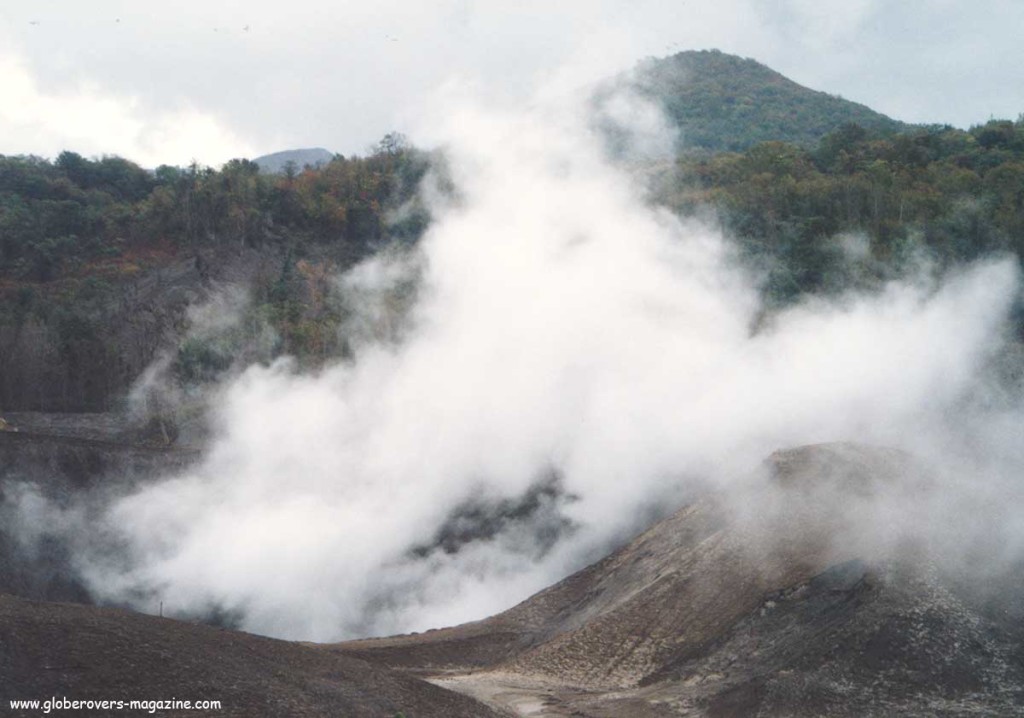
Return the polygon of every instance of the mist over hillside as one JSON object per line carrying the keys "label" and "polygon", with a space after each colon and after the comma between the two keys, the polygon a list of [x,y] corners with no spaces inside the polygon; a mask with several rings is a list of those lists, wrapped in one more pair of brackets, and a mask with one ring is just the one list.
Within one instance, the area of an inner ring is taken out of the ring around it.
{"label": "mist over hillside", "polygon": [[[220,169],[162,167],[152,176],[124,160],[0,158],[2,215],[0,393],[9,420],[0,425],[0,586],[40,597],[93,601],[292,640],[325,642],[461,626],[449,632],[340,646],[340,652],[413,672],[494,671],[463,690],[488,702],[507,679],[531,701],[543,694],[587,715],[615,715],[602,701],[615,690],[618,709],[739,711],[756,706],[842,708],[847,677],[886,665],[886,685],[854,705],[859,711],[911,706],[916,685],[944,709],[1020,706],[1020,636],[1006,616],[1024,615],[1014,575],[1023,560],[1024,379],[1021,257],[1024,253],[1024,122],[994,121],[970,130],[909,129],[858,106],[802,89],[758,64],[718,53],[687,53],[640,67],[633,82],[566,94],[558,77],[523,105],[509,107],[468,84],[444,87],[420,118],[427,151],[391,132],[368,154],[274,175],[256,161],[233,160]],[[862,648],[837,652],[787,639],[788,625],[799,635],[841,637]],[[160,626],[170,634],[238,656],[234,641]],[[335,662],[257,641],[252,645],[328,672]],[[47,610],[8,601],[3,609],[27,625],[46,624]],[[388,672],[382,684],[397,695],[415,688]],[[33,410],[105,410],[68,418]],[[905,653],[923,630],[924,659]],[[524,688],[525,675],[554,683]]]}
{"label": "mist over hillside", "polygon": [[[765,320],[755,277],[719,229],[653,205],[633,172],[607,157],[604,143],[573,104],[541,103],[518,112],[497,112],[469,95],[445,97],[432,129],[445,151],[445,175],[428,174],[419,195],[434,219],[417,245],[375,254],[324,286],[348,309],[344,325],[348,356],[309,370],[286,358],[239,367],[216,389],[211,444],[200,463],[118,498],[91,515],[50,507],[55,529],[80,547],[74,561],[91,593],[102,600],[150,607],[158,599],[181,615],[227,614],[248,630],[285,637],[323,640],[428,628],[488,616],[600,555],[701,485],[733,492],[740,506],[749,498],[730,481],[777,447],[841,439],[904,447],[947,469],[928,499],[943,507],[964,489],[996,495],[1021,465],[1020,448],[1009,437],[1020,418],[1020,395],[1003,394],[988,366],[1000,354],[1020,284],[1017,262],[996,256],[950,272],[912,271],[867,290],[798,300]],[[237,326],[245,317],[245,301],[218,304],[216,327]],[[1000,523],[1009,547],[1019,541],[1018,526]],[[658,126],[623,124],[622,131],[642,136]],[[929,541],[936,526],[909,527]],[[992,526],[965,522],[964,533]]]}

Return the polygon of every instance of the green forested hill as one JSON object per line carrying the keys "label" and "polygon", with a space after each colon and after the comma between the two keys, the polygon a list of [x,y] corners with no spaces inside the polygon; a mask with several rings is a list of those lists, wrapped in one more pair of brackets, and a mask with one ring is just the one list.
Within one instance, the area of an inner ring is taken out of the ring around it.
{"label": "green forested hill", "polygon": [[[812,150],[781,141],[762,142],[742,152],[720,152],[705,157],[683,154],[678,157],[657,200],[681,214],[714,215],[727,236],[736,241],[746,257],[766,271],[765,298],[770,305],[784,304],[809,294],[833,293],[896,276],[924,259],[938,268],[950,268],[991,255],[1014,255],[1024,259],[1024,116],[1017,121],[993,120],[965,131],[952,128],[921,128],[883,138],[874,138],[861,126],[851,123],[825,136]],[[1024,315],[1017,326],[1024,339]]]}
{"label": "green forested hill", "polygon": [[[343,350],[337,339],[337,309],[320,300],[330,277],[390,242],[414,241],[428,219],[413,197],[428,164],[428,157],[390,136],[368,157],[334,157],[328,164],[283,174],[264,174],[252,160],[232,160],[218,170],[195,165],[185,168],[163,166],[151,173],[117,156],[88,159],[68,150],[53,161],[33,156],[0,156],[0,410],[84,411],[108,409],[153,358],[155,352],[182,330],[185,308],[221,277],[248,284],[253,325],[271,325],[276,339],[272,351],[316,360]],[[189,377],[226,364],[237,346],[199,347],[186,345],[174,369]]]}
{"label": "green forested hill", "polygon": [[[430,167],[443,170],[443,152],[424,154],[392,133],[366,157],[334,157],[326,165],[270,175],[249,160],[233,160],[220,168],[163,166],[151,173],[117,156],[88,159],[69,151],[52,160],[30,156],[0,157],[0,411],[76,411],[109,409],[159,351],[175,351],[170,369],[183,383],[206,381],[244,354],[245,336],[186,338],[182,332],[186,308],[222,279],[248,286],[248,304],[241,322],[253,336],[271,336],[273,342],[258,345],[267,357],[286,353],[314,366],[348,351],[338,329],[347,309],[332,301],[331,277],[391,243],[415,243],[430,219],[416,188]],[[686,146],[672,162],[651,161],[638,169],[660,179],[654,201],[678,213],[713,219],[761,278],[766,312],[813,295],[873,287],[910,269],[923,259],[941,271],[992,254],[1024,256],[1024,118],[991,121],[965,131],[948,127],[906,127],[858,105],[799,87],[760,64],[715,52],[699,52],[646,63],[640,70],[684,127]],[[1024,339],[1024,305],[1016,319],[1019,336]],[[704,150],[689,151],[703,135]]]}
{"label": "green forested hill", "polygon": [[637,68],[636,81],[642,93],[657,100],[682,131],[682,146],[689,148],[741,151],[763,141],[776,140],[811,148],[827,134],[848,123],[854,123],[873,133],[889,134],[909,129],[907,125],[876,112],[863,105],[804,87],[752,59],[745,59],[715,50],[682,52],[667,58],[646,60]]}

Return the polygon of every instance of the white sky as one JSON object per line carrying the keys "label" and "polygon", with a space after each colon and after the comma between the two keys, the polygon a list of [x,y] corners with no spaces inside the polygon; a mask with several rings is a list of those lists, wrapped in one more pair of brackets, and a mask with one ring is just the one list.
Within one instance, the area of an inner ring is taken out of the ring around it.
{"label": "white sky", "polygon": [[804,85],[855,100],[894,117],[911,122],[944,122],[964,127],[995,117],[1014,119],[1024,111],[1024,3],[1019,0],[927,0],[887,2],[880,0],[565,0],[555,3],[538,0],[346,0],[130,2],[126,0],[6,0],[0,7],[0,153],[53,156],[68,148],[86,155],[120,154],[150,167],[160,163],[185,164],[194,159],[207,164],[289,148],[319,146],[343,153],[360,153],[391,129],[417,137],[421,112],[441,86],[454,80],[474,83],[496,99],[515,102],[554,76],[569,85],[628,69],[640,58],[714,47],[762,62]]}

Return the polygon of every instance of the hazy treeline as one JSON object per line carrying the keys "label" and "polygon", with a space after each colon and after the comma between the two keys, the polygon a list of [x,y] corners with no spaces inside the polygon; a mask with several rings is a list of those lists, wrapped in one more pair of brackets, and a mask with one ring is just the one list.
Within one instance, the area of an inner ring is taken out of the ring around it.
{"label": "hazy treeline", "polygon": [[[426,227],[427,218],[414,193],[429,164],[426,155],[407,146],[399,135],[387,135],[368,157],[339,157],[319,168],[289,168],[279,175],[263,175],[251,160],[232,160],[218,170],[193,164],[185,168],[162,166],[151,172],[117,156],[89,159],[65,151],[54,162],[36,157],[0,157],[0,409],[103,410],[152,359],[161,341],[181,327],[185,307],[203,281],[240,261],[250,266],[260,256],[254,291],[261,318],[278,329],[281,353],[331,353],[339,348],[324,329],[331,318],[322,303],[308,301],[332,271],[345,268],[390,241],[413,241]],[[196,372],[195,361],[210,352],[188,346],[185,372]]]}
{"label": "hazy treeline", "polygon": [[[336,158],[325,166],[265,175],[249,160],[233,160],[220,168],[162,166],[151,172],[117,156],[90,160],[66,151],[53,162],[35,157],[0,157],[0,409],[102,409],[144,368],[167,335],[179,331],[190,284],[216,272],[226,256],[245,251],[264,257],[259,271],[248,273],[253,293],[244,322],[255,331],[273,330],[272,354],[291,354],[315,363],[346,351],[337,329],[343,309],[331,303],[329,278],[390,242],[414,242],[430,219],[415,193],[433,158],[408,146],[399,135],[387,135],[368,157]],[[994,120],[966,131],[941,126],[885,136],[851,123],[824,137],[814,149],[777,141],[759,143],[742,152],[682,153],[654,198],[681,214],[706,214],[709,208],[749,263],[762,272],[766,307],[785,305],[807,294],[832,293],[885,280],[925,261],[942,268],[998,251],[1024,256],[1024,121]],[[244,343],[237,326],[229,340],[183,340],[173,369],[184,382],[214,378]],[[174,301],[153,277],[156,268],[178,280]]]}
{"label": "hazy treeline", "polygon": [[681,213],[697,213],[711,206],[726,233],[739,241],[745,256],[766,273],[766,297],[772,304],[787,303],[807,293],[833,292],[899,274],[910,264],[933,262],[939,269],[1001,251],[1024,256],[1024,121],[992,121],[965,131],[947,127],[922,129],[892,136],[877,136],[852,123],[824,137],[814,150],[782,142],[763,142],[741,153],[721,153],[710,156],[683,155],[661,200]]}
{"label": "hazy treeline", "polygon": [[[240,243],[252,246],[289,237],[342,245],[350,254],[358,254],[385,234],[383,213],[397,201],[409,199],[427,166],[425,157],[406,146],[399,136],[388,135],[373,154],[364,158],[339,156],[321,168],[292,169],[278,175],[261,175],[255,162],[243,159],[229,161],[219,170],[193,164],[186,168],[162,166],[151,172],[117,156],[90,160],[66,150],[54,162],[36,157],[0,157],[0,275],[9,281],[44,282],[81,273],[102,273],[104,260],[124,256],[133,247],[159,245],[188,249]],[[392,235],[414,235],[423,217],[417,216],[385,230]]]}

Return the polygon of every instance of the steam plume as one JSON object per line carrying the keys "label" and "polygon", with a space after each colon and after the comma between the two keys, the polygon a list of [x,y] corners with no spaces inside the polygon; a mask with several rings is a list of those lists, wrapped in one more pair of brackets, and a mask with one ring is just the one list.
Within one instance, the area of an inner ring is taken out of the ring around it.
{"label": "steam plume", "polygon": [[[756,281],[730,261],[729,244],[713,230],[648,205],[640,182],[608,159],[601,141],[578,113],[543,105],[512,113],[493,112],[454,99],[433,134],[446,148],[457,199],[434,199],[435,222],[413,256],[374,258],[340,281],[353,306],[365,307],[349,330],[360,337],[353,360],[304,376],[287,361],[249,368],[227,388],[216,419],[217,437],[204,461],[188,473],[141,489],[113,504],[103,518],[108,537],[129,547],[126,561],[113,565],[85,551],[79,561],[93,591],[110,600],[159,596],[167,607],[183,612],[228,611],[248,630],[292,638],[329,639],[427,628],[477,618],[507,607],[578,567],[636,528],[655,508],[678,502],[696,478],[730,491],[730,480],[780,446],[835,440],[858,440],[905,447],[922,453],[957,477],[936,489],[935,500],[947,508],[963,493],[1001,491],[1024,463],[1017,442],[1021,414],[1017,398],[991,394],[984,370],[996,355],[1019,282],[1015,263],[985,262],[939,282],[927,276],[888,285],[877,294],[805,302],[759,325]],[[381,311],[381,301],[410,276],[418,278],[416,300],[406,313]],[[999,526],[1020,538],[1007,517]]]}

